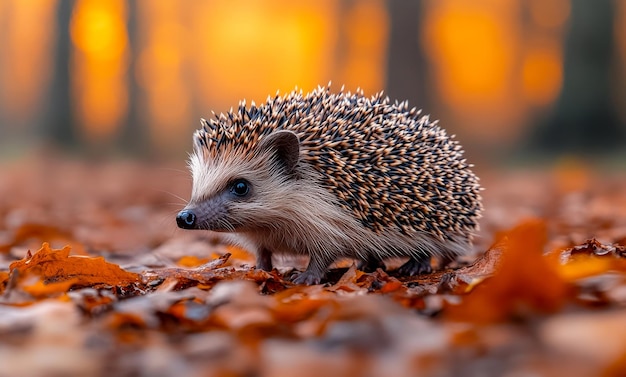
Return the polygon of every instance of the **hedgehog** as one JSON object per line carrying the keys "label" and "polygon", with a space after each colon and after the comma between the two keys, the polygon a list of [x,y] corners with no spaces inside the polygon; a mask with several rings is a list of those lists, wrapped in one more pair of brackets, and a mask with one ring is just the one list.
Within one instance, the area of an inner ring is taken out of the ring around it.
{"label": "hedgehog", "polygon": [[363,90],[331,92],[330,84],[305,94],[299,89],[283,95],[278,93],[259,106],[241,101],[237,109],[201,120],[202,127],[193,134],[193,149],[188,162],[192,177],[191,199],[175,220],[182,229],[200,229],[235,234],[254,247],[257,259],[256,268],[269,271],[273,268],[272,255],[304,255],[310,257],[307,268],[292,280],[298,284],[317,284],[321,282],[331,264],[341,258],[357,259],[360,268],[368,272],[383,266],[388,258],[409,258],[396,272],[401,275],[417,275],[431,272],[431,256],[448,261],[468,252],[482,211],[479,180],[463,156],[463,150],[455,138],[416,108],[409,109],[408,102],[392,102],[381,92],[371,97],[364,96]]}

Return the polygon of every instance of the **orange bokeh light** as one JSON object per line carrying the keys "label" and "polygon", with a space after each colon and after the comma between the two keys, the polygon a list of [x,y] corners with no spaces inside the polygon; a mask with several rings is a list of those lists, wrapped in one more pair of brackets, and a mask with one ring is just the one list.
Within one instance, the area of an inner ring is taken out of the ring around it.
{"label": "orange bokeh light", "polygon": [[312,2],[296,2],[281,0],[261,3],[253,0],[224,0],[203,3],[194,14],[195,43],[198,47],[194,61],[200,84],[201,98],[213,108],[223,111],[236,104],[237,100],[244,98],[260,101],[279,90],[283,92],[291,90],[296,86],[308,90],[329,81],[332,76],[334,50],[336,46],[338,31],[338,3],[331,0]]}
{"label": "orange bokeh light", "polygon": [[127,66],[127,58],[128,40],[126,26],[126,8],[124,0],[79,0],[76,4],[70,28],[72,41],[75,47],[72,57],[73,72],[72,79],[73,98],[77,105],[76,115],[88,139],[97,140],[111,138],[122,122],[128,108],[128,95],[125,77]]}
{"label": "orange bokeh light", "polygon": [[559,93],[562,85],[563,75],[563,66],[561,49],[559,44],[554,41],[546,40],[530,48],[524,57],[522,64],[522,74],[521,76],[523,93],[526,101],[534,105],[546,105],[554,101]]}
{"label": "orange bokeh light", "polygon": [[161,1],[143,0],[138,2],[141,27],[139,31],[140,49],[138,53],[138,62],[135,73],[138,84],[146,93],[146,117],[149,125],[152,144],[161,152],[172,150],[172,144],[179,145],[191,139],[186,126],[191,122],[191,110],[192,92],[191,83],[186,79],[192,76],[188,65],[189,53],[193,48],[189,41],[192,33],[183,23],[184,15],[195,5],[174,1]]}
{"label": "orange bokeh light", "polygon": [[510,10],[510,6],[497,5],[489,1],[470,2],[444,1],[432,5],[426,23],[422,41],[427,53],[433,61],[442,96],[456,107],[475,108],[483,106],[490,101],[500,100],[506,97],[505,93],[514,67],[513,62],[515,57],[516,35],[514,27],[515,23]]}

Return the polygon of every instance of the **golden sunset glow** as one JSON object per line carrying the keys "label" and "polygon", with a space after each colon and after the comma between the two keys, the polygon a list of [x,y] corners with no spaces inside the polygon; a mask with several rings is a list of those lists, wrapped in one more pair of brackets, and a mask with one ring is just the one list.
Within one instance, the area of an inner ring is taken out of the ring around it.
{"label": "golden sunset glow", "polygon": [[422,42],[434,64],[437,82],[444,98],[455,106],[475,109],[492,101],[506,101],[508,84],[514,68],[517,24],[509,7],[493,1],[442,1],[430,3],[427,21],[423,35]]}
{"label": "golden sunset glow", "polygon": [[75,7],[70,32],[75,49],[72,57],[74,100],[77,105],[77,117],[83,126],[86,137],[93,139],[110,138],[121,124],[128,108],[128,95],[125,76],[127,68],[128,40],[126,26],[126,8],[124,0],[78,0]]}
{"label": "golden sunset glow", "polygon": [[54,17],[57,1],[51,0],[32,0],[28,1],[14,0],[2,0],[0,4],[0,20],[5,20],[6,24],[0,34],[0,52],[6,56],[10,56],[10,59],[2,59],[0,67],[0,90],[1,100],[5,112],[12,118],[19,122],[25,121],[32,117],[35,109],[39,106],[44,93],[43,89],[49,84],[50,75],[52,67],[48,62],[52,61],[53,47],[53,39],[55,35]]}
{"label": "golden sunset glow", "polygon": [[296,2],[285,0],[262,2],[251,0],[222,0],[202,3],[193,14],[194,41],[195,71],[200,81],[201,99],[215,105],[222,112],[237,103],[238,99],[245,98],[261,101],[278,90],[285,92],[297,86],[308,91],[320,84],[325,84],[332,78],[333,58],[338,36],[338,2],[331,0],[324,0],[313,2]]}

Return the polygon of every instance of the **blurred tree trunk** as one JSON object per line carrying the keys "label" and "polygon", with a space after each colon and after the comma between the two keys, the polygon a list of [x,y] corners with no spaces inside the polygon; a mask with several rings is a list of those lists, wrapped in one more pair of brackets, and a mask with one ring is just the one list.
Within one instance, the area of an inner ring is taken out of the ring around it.
{"label": "blurred tree trunk", "polygon": [[620,125],[612,103],[612,66],[614,58],[614,5],[612,0],[572,0],[570,27],[565,46],[564,73],[563,87],[552,116],[537,128],[531,137],[531,143],[541,151],[549,154],[566,153],[583,153],[610,152],[623,143],[624,131]]}
{"label": "blurred tree trunk", "polygon": [[411,107],[430,109],[431,105],[429,98],[427,76],[427,62],[420,44],[419,35],[422,25],[422,2],[413,0],[392,0],[387,3],[390,16],[390,35],[387,70],[387,93],[391,99],[396,99],[400,101],[408,100]]}
{"label": "blurred tree trunk", "polygon": [[70,34],[70,22],[75,2],[74,0],[64,0],[58,2],[58,6],[56,15],[57,21],[57,33],[54,64],[53,77],[50,90],[50,108],[47,110],[48,114],[48,121],[44,121],[43,137],[63,147],[75,147],[77,139],[77,135],[75,123],[72,112],[70,72],[71,45]]}

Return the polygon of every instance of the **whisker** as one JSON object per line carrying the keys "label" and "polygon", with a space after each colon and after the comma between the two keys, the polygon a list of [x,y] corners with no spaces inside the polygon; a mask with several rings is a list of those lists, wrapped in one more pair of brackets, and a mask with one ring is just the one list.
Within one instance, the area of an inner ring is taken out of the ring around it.
{"label": "whisker", "polygon": [[152,190],[157,192],[167,194],[175,198],[180,200],[185,204],[189,203],[187,202],[189,201],[180,196],[169,191],[160,189],[155,189],[153,188]]}
{"label": "whisker", "polygon": [[157,170],[162,171],[168,171],[185,174],[188,174],[188,171],[186,170],[176,168],[168,167],[158,167]]}
{"label": "whisker", "polygon": [[[174,206],[179,207],[181,206],[181,203],[177,203],[169,202],[167,203],[162,203],[162,205],[170,206]],[[186,203],[182,203],[182,205],[186,205]]]}

